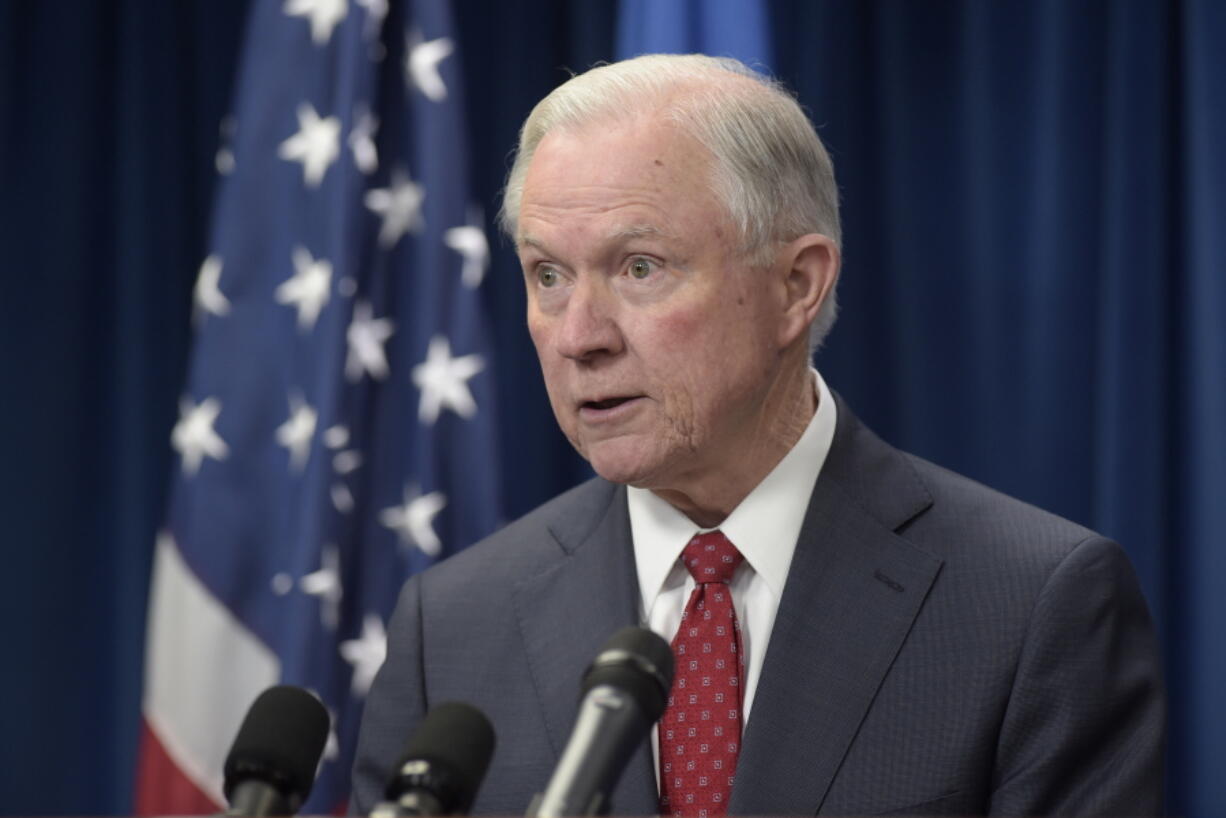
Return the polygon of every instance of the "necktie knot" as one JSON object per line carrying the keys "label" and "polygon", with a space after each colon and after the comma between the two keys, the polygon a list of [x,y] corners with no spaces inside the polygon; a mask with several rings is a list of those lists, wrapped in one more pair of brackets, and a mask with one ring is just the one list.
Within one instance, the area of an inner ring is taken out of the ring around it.
{"label": "necktie knot", "polygon": [[682,562],[699,585],[713,582],[728,583],[744,557],[722,532],[716,530],[695,535],[682,551]]}

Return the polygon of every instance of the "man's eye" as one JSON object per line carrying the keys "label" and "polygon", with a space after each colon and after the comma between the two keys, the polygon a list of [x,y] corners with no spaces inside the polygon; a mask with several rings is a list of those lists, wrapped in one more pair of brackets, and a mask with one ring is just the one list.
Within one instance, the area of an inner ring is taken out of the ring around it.
{"label": "man's eye", "polygon": [[556,269],[549,267],[540,267],[537,272],[539,284],[544,287],[552,287],[559,281],[559,275]]}
{"label": "man's eye", "polygon": [[632,261],[629,267],[629,274],[636,279],[645,279],[653,272],[653,264],[648,260],[639,258]]}

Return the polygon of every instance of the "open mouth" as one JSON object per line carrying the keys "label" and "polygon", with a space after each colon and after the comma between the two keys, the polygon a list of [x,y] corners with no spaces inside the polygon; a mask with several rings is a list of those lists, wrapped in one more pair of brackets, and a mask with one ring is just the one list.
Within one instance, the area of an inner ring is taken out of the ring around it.
{"label": "open mouth", "polygon": [[598,401],[589,401],[582,404],[582,408],[586,409],[601,410],[606,410],[614,408],[634,399],[631,397],[615,397],[605,399]]}

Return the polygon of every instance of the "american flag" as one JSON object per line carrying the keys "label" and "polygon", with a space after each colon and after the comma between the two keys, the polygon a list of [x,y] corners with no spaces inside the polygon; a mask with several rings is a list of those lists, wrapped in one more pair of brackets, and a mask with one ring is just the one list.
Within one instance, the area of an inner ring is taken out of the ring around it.
{"label": "american flag", "polygon": [[195,291],[193,359],[171,442],[179,456],[166,527],[158,538],[148,628],[137,810],[142,814],[205,813],[222,806],[221,773],[225,754],[249,704],[262,689],[278,682],[315,690],[332,713],[334,727],[306,813],[333,812],[345,804],[360,707],[386,651],[384,627],[404,579],[494,529],[500,520],[491,370],[479,291],[488,261],[484,214],[468,197],[458,46],[445,0],[418,0],[389,6],[387,0],[256,0],[251,9],[233,113],[222,125],[218,189],[209,252],[200,267]]}

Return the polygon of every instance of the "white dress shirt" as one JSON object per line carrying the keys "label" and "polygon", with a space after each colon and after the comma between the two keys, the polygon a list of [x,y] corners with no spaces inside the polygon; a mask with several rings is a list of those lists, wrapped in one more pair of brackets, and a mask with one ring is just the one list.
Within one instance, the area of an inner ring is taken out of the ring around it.
{"label": "white dress shirt", "polygon": [[[774,621],[811,494],[832,442],[837,419],[833,398],[820,375],[814,369],[818,408],[798,442],[718,527],[746,558],[730,582],[734,605],[740,625],[744,665],[742,723],[747,723]],[[697,532],[713,530],[698,528],[687,516],[650,491],[629,487],[628,506],[641,599],[641,622],[671,642],[695,583],[679,559],[686,544]],[[652,739],[658,777],[658,738],[653,730]]]}

